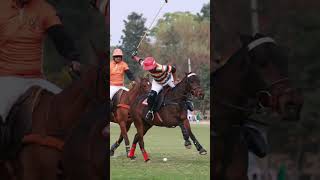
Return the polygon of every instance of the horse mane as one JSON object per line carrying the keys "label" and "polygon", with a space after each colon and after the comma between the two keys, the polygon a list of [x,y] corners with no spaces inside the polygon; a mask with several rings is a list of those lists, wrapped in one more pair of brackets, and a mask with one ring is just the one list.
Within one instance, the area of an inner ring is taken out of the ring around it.
{"label": "horse mane", "polygon": [[246,48],[244,47],[240,47],[237,51],[230,56],[224,63],[224,64],[215,70],[216,71],[211,72],[211,76],[214,76],[218,74],[224,69],[225,69],[225,67],[232,63],[237,59],[241,59],[242,57],[243,55],[244,57],[243,50]]}
{"label": "horse mane", "polygon": [[186,74],[182,80],[178,83],[176,85],[172,90],[173,91],[177,88],[175,87],[179,87],[182,83],[183,82],[186,80],[188,75],[192,73],[193,72],[188,72],[190,73],[186,73]]}

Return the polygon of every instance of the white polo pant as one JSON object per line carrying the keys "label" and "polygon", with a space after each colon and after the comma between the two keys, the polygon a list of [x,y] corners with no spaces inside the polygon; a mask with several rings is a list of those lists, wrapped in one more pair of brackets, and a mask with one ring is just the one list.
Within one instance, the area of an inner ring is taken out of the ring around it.
{"label": "white polo pant", "polygon": [[175,86],[174,81],[174,79],[171,73],[169,79],[165,84],[162,85],[157,82],[153,79],[152,84],[151,90],[153,90],[157,92],[157,94],[162,90],[164,86],[168,85],[172,88],[176,87]]}
{"label": "white polo pant", "polygon": [[7,117],[12,107],[19,97],[25,93],[30,87],[35,86],[39,86],[55,94],[59,93],[63,90],[54,84],[44,79],[36,78],[27,78],[8,76],[4,76],[6,77],[0,77],[0,85],[1,83],[0,92],[0,114],[2,117],[4,122]]}

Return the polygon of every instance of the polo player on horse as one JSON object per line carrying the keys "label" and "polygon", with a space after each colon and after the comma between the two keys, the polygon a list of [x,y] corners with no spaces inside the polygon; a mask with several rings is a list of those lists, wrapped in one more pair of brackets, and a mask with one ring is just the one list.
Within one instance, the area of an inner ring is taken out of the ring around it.
{"label": "polo player on horse", "polygon": [[125,73],[129,80],[131,80],[133,83],[135,80],[135,78],[133,74],[130,70],[127,63],[123,60],[123,53],[121,49],[118,48],[113,51],[113,59],[114,60],[110,61],[110,99],[112,99],[114,95],[119,89],[124,88],[124,77]]}
{"label": "polo player on horse", "polygon": [[[150,122],[154,119],[155,102],[159,93],[163,88],[164,87],[168,85],[172,88],[174,88],[176,84],[176,67],[172,65],[164,65],[157,63],[155,59],[152,57],[146,57],[143,61],[143,59],[137,56],[137,51],[132,52],[132,59],[139,63],[143,68],[144,70],[148,71],[153,78],[152,83],[151,91],[149,92],[147,101],[148,105],[148,111],[145,117],[146,120]],[[188,109],[193,109],[192,104],[193,103],[189,100],[188,99],[187,104]]]}
{"label": "polo player on horse", "polygon": [[52,40],[59,54],[71,62],[71,68],[75,70],[80,70],[80,64],[78,59],[79,55],[74,46],[74,42],[67,34],[63,25],[54,8],[44,0],[1,0],[0,5],[0,82],[1,86],[0,101],[0,121],[4,122],[9,114],[10,110],[19,97],[25,93],[31,86],[39,86],[55,94],[59,93],[61,89],[55,85],[46,80],[42,69],[43,43],[46,35]]}
{"label": "polo player on horse", "polygon": [[133,74],[130,70],[127,63],[123,60],[123,53],[121,49],[117,48],[113,51],[113,60],[110,61],[110,99],[111,101],[113,97],[121,88],[127,91],[129,90],[124,87],[124,77],[125,73],[129,80],[131,80],[134,84],[135,80],[135,78]]}

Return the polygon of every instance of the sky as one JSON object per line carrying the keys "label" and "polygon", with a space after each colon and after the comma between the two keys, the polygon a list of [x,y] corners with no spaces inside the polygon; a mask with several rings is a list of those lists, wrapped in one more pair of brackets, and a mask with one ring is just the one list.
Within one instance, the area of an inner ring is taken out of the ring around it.
{"label": "sky", "polygon": [[[122,31],[124,28],[124,24],[123,20],[126,20],[128,15],[132,12],[142,13],[143,17],[147,19],[145,26],[149,27],[152,21],[156,15],[164,1],[165,0],[110,0],[110,31],[111,35],[110,40],[110,45],[112,46],[119,45],[120,38],[123,34]],[[154,27],[157,23],[157,19],[161,18],[166,12],[188,11],[194,14],[199,13],[204,4],[209,2],[211,0],[168,0],[168,3],[165,4],[153,25]]]}

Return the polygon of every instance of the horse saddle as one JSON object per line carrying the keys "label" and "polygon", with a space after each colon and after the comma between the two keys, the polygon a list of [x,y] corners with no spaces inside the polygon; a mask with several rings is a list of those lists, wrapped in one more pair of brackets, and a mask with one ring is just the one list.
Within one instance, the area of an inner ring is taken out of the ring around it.
{"label": "horse saddle", "polygon": [[251,124],[246,124],[244,125],[243,126],[243,131],[245,139],[245,140],[247,143],[249,151],[253,153],[257,156],[261,158],[265,157],[267,154],[268,149],[268,145],[266,140],[264,136],[262,134],[261,130],[258,129],[258,128]]}
{"label": "horse saddle", "polygon": [[[155,100],[154,108],[153,108],[155,112],[159,111],[161,108],[161,107],[166,105],[165,98],[165,96],[168,91],[169,89],[170,91],[170,87],[164,87],[163,90],[160,91]],[[144,102],[143,100],[142,104],[147,105],[148,105],[147,101],[148,97],[147,95],[144,99]]]}
{"label": "horse saddle", "polygon": [[52,94],[50,91],[45,90],[38,86],[34,86],[30,88],[21,96],[18,99],[12,107],[8,116],[5,122],[0,124],[0,159],[7,159],[11,157],[14,157],[22,145],[22,140],[24,136],[32,131],[32,114],[36,106],[39,104],[40,98],[43,94],[45,92]]}

